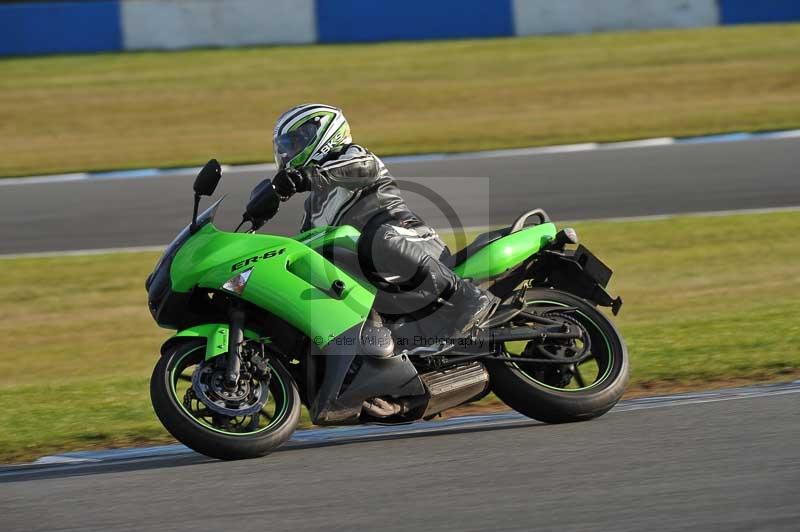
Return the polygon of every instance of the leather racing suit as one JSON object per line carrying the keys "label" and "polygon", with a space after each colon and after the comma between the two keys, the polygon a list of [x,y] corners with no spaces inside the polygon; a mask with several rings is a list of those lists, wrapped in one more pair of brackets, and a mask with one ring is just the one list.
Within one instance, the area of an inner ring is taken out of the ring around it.
{"label": "leather racing suit", "polygon": [[287,193],[280,172],[273,182],[283,198],[287,199],[293,192],[310,191],[305,201],[302,231],[316,227],[350,225],[361,231],[358,247],[360,263],[367,266],[364,272],[373,275],[403,291],[415,291],[426,305],[442,299],[455,314],[448,319],[454,330],[453,334],[465,333],[481,320],[491,308],[492,298],[460,278],[442,262],[451,254],[447,247],[434,230],[425,224],[406,204],[393,178],[382,161],[368,150],[356,144],[349,144],[316,165],[312,165],[298,170],[303,179]]}

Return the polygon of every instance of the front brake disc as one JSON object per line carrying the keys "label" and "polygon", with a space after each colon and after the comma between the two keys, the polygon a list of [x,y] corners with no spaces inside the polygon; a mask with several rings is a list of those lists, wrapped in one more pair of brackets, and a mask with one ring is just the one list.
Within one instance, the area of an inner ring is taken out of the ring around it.
{"label": "front brake disc", "polygon": [[199,366],[192,376],[192,388],[200,401],[211,410],[216,413],[231,417],[250,416],[261,410],[267,402],[268,396],[268,387],[260,381],[240,379],[236,390],[227,390],[224,385],[224,371],[216,370],[204,361]]}

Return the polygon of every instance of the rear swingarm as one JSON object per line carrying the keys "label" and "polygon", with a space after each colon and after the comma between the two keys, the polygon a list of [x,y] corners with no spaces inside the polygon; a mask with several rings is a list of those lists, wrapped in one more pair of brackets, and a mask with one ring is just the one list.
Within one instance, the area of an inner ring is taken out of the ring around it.
{"label": "rear swingarm", "polygon": [[485,352],[461,356],[447,359],[441,366],[446,367],[476,360],[490,360],[511,363],[525,362],[526,363],[549,364],[559,365],[578,364],[582,362],[591,356],[591,351],[585,354],[570,360],[560,360],[544,358],[536,358],[516,356],[509,357],[492,353]]}
{"label": "rear swingarm", "polygon": [[[579,356],[566,361],[562,359],[538,358],[516,356],[511,360],[504,356],[498,354],[498,349],[502,343],[517,341],[532,341],[538,344],[543,344],[550,340],[577,340],[583,337],[580,331],[563,331],[563,325],[559,323],[538,328],[532,327],[518,327],[490,330],[478,335],[470,342],[475,345],[488,346],[477,351],[455,350],[455,344],[447,344],[439,349],[427,348],[422,353],[418,355],[420,359],[438,359],[435,364],[441,367],[451,366],[475,360],[497,360],[509,362],[527,362],[547,364],[574,364],[579,363],[591,356],[591,352],[587,351]],[[417,354],[412,351],[410,355]]]}
{"label": "rear swingarm", "polygon": [[556,322],[542,327],[529,327],[525,326],[506,328],[493,329],[479,333],[476,337],[477,343],[487,342],[493,345],[500,342],[526,341],[538,341],[542,343],[548,340],[574,340],[581,339],[583,335],[581,331],[564,331],[564,324]]}

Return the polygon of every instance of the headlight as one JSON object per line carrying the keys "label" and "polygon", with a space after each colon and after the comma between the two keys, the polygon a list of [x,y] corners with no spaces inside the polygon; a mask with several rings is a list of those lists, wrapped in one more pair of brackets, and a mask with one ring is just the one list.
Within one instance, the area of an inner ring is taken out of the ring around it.
{"label": "headlight", "polygon": [[243,292],[251,274],[254,268],[250,268],[237,274],[222,285],[222,289],[241,296]]}

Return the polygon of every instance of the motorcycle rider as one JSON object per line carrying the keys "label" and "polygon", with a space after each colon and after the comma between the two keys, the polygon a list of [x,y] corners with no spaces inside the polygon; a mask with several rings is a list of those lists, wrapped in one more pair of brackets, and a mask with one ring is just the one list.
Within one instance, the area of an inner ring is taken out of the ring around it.
{"label": "motorcycle rider", "polygon": [[302,231],[321,226],[352,225],[362,233],[358,245],[359,260],[374,275],[401,290],[414,290],[429,302],[442,301],[444,314],[454,337],[466,336],[487,317],[496,302],[496,298],[459,277],[441,262],[450,252],[433,229],[429,227],[406,205],[397,186],[382,161],[368,150],[352,142],[349,124],[340,109],[322,104],[305,104],[291,108],[278,118],[273,135],[275,159],[278,169],[272,183],[281,201],[286,201],[298,192],[310,192],[305,201]]}

